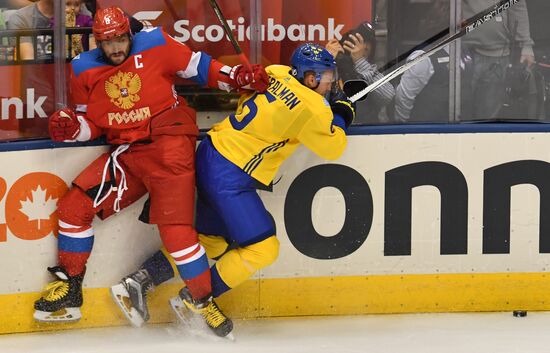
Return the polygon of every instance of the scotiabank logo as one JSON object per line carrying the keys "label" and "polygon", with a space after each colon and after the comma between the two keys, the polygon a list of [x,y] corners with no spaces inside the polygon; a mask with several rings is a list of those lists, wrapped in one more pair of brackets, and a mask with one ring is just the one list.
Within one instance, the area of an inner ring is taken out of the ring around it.
{"label": "scotiabank logo", "polygon": [[[291,24],[287,26],[275,22],[274,18],[267,18],[267,24],[261,24],[261,40],[278,42],[287,39],[294,41],[327,41],[333,39],[340,39],[342,36],[341,32],[345,24],[337,24],[334,18],[327,18],[325,23],[307,24]],[[223,40],[228,40],[221,25],[217,24],[211,24],[207,25],[198,23],[193,23],[188,19],[182,19],[174,22],[174,31],[178,34],[173,37],[182,42],[186,42],[190,40],[197,42],[219,42]],[[245,26],[245,17],[238,17],[236,22],[230,19],[227,20],[228,25],[235,36],[236,40],[242,42],[250,39],[250,26]],[[133,17],[141,21],[146,28],[161,24],[156,22],[162,13],[162,11],[141,11],[134,14]]]}
{"label": "scotiabank logo", "polygon": [[35,117],[46,118],[48,117],[43,108],[43,105],[48,97],[46,96],[40,96],[36,97],[34,88],[30,88],[26,90],[26,97],[24,98],[17,97],[1,98],[0,101],[0,114],[1,120],[7,120],[11,117],[14,117],[19,120],[20,119],[26,118],[30,119]]}
{"label": "scotiabank logo", "polygon": [[68,188],[64,181],[57,176],[49,173],[41,172],[37,172],[27,174],[15,181],[9,188],[5,180],[0,177],[0,199],[5,201],[5,223],[0,225],[0,242],[7,242],[7,228],[17,238],[25,240],[35,240],[43,238],[52,233],[57,234],[57,221],[56,208],[58,199],[66,193]]}
{"label": "scotiabank logo", "polygon": [[162,13],[162,11],[141,11],[134,14],[133,17],[138,20],[142,22],[145,28],[151,28],[155,26],[150,22],[156,20]]}
{"label": "scotiabank logo", "polygon": [[[340,39],[342,36],[341,32],[345,24],[336,24],[335,18],[327,18],[326,23],[308,24],[291,24],[286,27],[280,23],[276,23],[273,18],[267,18],[267,24],[261,24],[261,40],[278,42],[287,39],[291,41],[325,41],[333,39]],[[179,34],[173,37],[180,41],[185,42],[191,39],[196,42],[218,42],[223,40],[227,40],[222,26],[217,24],[210,25],[196,24],[192,24],[187,18],[174,23],[174,31]],[[243,17],[239,17],[236,24],[231,20],[227,21],[237,41],[244,41],[250,38],[250,26],[244,26],[245,20]]]}

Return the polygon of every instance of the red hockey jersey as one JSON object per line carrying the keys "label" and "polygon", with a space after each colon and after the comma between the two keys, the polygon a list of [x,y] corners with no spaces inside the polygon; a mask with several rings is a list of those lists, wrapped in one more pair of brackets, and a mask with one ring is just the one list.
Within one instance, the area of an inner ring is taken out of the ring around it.
{"label": "red hockey jersey", "polygon": [[185,45],[175,40],[160,28],[140,32],[133,37],[131,50],[127,59],[121,65],[113,66],[106,62],[99,48],[80,54],[71,61],[71,98],[77,112],[84,113],[90,129],[90,140],[105,134],[109,143],[116,144],[129,143],[150,138],[151,127],[173,125],[183,133],[197,133],[193,110],[184,105],[183,100],[179,100],[173,87],[176,77],[192,80],[198,84],[227,90],[231,89],[229,75],[230,68],[214,60],[205,53],[193,51]]}

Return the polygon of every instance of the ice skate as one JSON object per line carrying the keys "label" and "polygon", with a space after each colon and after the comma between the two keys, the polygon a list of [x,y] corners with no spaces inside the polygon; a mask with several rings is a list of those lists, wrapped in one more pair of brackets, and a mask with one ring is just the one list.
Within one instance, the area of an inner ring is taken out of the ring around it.
{"label": "ice skate", "polygon": [[58,266],[54,267],[49,267],[48,271],[58,278],[45,287],[45,292],[41,298],[34,303],[35,311],[33,316],[36,321],[43,322],[73,322],[78,321],[81,317],[80,307],[83,305],[82,288],[83,274],[75,276],[69,276],[64,268]]}
{"label": "ice skate", "polygon": [[170,304],[177,316],[180,322],[189,327],[194,327],[206,324],[211,331],[218,337],[224,337],[234,341],[234,338],[231,332],[233,328],[233,324],[231,320],[223,314],[211,296],[200,300],[194,300],[191,295],[188,289],[185,287],[179,291],[179,296],[171,299]]}
{"label": "ice skate", "polygon": [[149,273],[145,269],[141,269],[122,279],[120,283],[111,287],[110,291],[113,298],[132,326],[136,327],[140,327],[149,320],[150,316],[148,311],[147,300],[147,293],[155,288]]}

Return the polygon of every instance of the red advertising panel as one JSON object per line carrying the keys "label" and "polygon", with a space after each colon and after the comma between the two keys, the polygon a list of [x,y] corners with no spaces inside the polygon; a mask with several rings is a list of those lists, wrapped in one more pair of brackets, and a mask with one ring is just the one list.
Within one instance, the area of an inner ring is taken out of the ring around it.
{"label": "red advertising panel", "polygon": [[[261,53],[255,53],[254,57],[261,57],[262,65],[287,64],[292,51],[300,44],[306,42],[317,42],[323,44],[332,38],[340,39],[345,32],[372,17],[372,9],[371,0],[302,0],[298,2],[291,0],[274,0],[272,1],[260,1],[261,7]],[[8,62],[1,62],[0,70],[0,140],[39,137],[47,137],[47,116],[51,114],[55,108],[54,94],[56,85],[66,86],[66,82],[54,82],[54,64],[35,64],[28,62],[24,64],[12,65]],[[228,65],[238,64],[239,61],[208,0],[166,0],[146,1],[124,0],[98,0],[98,7],[118,5],[130,15],[143,22],[146,27],[161,26],[176,39],[187,44],[195,51],[204,51]],[[237,40],[245,53],[250,56],[250,24],[252,16],[259,16],[250,12],[251,0],[217,0]]]}
{"label": "red advertising panel", "polygon": [[[308,41],[323,43],[334,38],[339,39],[343,33],[364,21],[371,20],[372,14],[372,0],[303,0],[299,1],[289,0],[274,0],[270,1],[261,1],[262,49],[263,64],[281,63],[286,64],[291,53],[298,44]],[[234,64],[237,59],[230,43],[224,35],[222,27],[219,23],[208,1],[167,0],[163,1],[107,0],[99,0],[101,6],[119,5],[128,13],[150,26],[163,26],[169,33],[195,50],[205,51],[228,64]],[[218,0],[218,3],[244,52],[249,54],[250,34],[250,0]]]}

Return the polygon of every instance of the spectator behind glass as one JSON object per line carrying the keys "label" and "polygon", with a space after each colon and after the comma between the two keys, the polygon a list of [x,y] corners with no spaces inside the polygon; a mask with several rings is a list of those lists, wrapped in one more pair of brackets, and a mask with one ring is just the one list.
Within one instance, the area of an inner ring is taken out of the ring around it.
{"label": "spectator behind glass", "polygon": [[[0,0],[0,30],[6,29],[7,24],[6,22],[9,17],[15,10],[32,4],[32,2],[28,0]],[[2,39],[2,44],[5,45],[4,42],[7,38]]]}
{"label": "spectator behind glass", "polygon": [[[23,100],[32,99],[40,103],[34,110],[29,112],[30,116],[20,120],[19,125],[19,131],[20,137],[44,137],[48,136],[47,127],[47,117],[54,111],[54,77],[53,68],[43,65],[21,65],[20,70],[21,91],[20,96]],[[8,29],[46,29],[50,27],[50,20],[54,13],[54,0],[38,0],[37,2],[22,8],[13,13],[8,20]],[[19,47],[15,48],[22,60],[45,60],[52,57],[52,35],[39,35],[37,36],[21,37]],[[36,53],[33,46],[36,45]]]}
{"label": "spectator behind glass", "polygon": [[[424,122],[445,123],[449,122],[449,67],[450,63],[449,46],[446,46],[430,57],[423,60],[403,73],[399,84],[396,89],[395,102],[395,121],[399,123],[409,122],[413,123]],[[460,62],[462,83],[461,98],[461,116],[470,116],[471,101],[472,92],[468,89],[468,85],[471,81],[472,69],[472,58],[464,51]],[[425,52],[422,50],[416,50],[406,60],[411,61]]]}
{"label": "spectator behind glass", "polygon": [[[20,121],[19,132],[21,137],[44,137],[48,135],[46,117],[54,111],[54,71],[52,65],[42,65],[37,63],[30,65],[21,65],[20,72],[21,91],[20,96],[23,100],[32,99],[41,103],[36,105],[34,111],[30,111],[31,115]],[[8,29],[44,29],[51,28],[54,9],[54,0],[39,0],[33,4],[20,9],[11,15],[8,21]],[[47,60],[52,58],[52,35],[39,35],[35,36],[22,37],[19,48],[19,55],[22,60]],[[73,0],[66,0],[69,7],[73,7]],[[33,95],[30,99],[28,95]],[[34,47],[36,44],[36,53]]]}
{"label": "spectator behind glass", "polygon": [[[66,0],[66,5],[65,9],[66,13],[66,28],[83,27],[92,27],[93,23],[92,17],[81,12],[82,8],[86,9],[81,0]],[[69,56],[71,59],[84,51],[96,48],[95,40],[89,34],[78,34],[76,35],[68,36],[67,40],[71,40],[71,52]],[[50,21],[50,27],[53,27],[54,22],[53,17]]]}
{"label": "spectator behind glass", "polygon": [[[525,1],[519,1],[509,9],[464,37],[461,45],[472,53],[474,70],[471,86],[474,98],[472,114],[463,118],[479,120],[502,118],[501,108],[506,102],[506,89],[509,85],[506,76],[507,68],[522,64],[526,70],[534,64],[533,41],[530,36],[529,20]],[[494,0],[463,0],[463,18],[469,18],[484,9],[494,5]],[[518,49],[517,54],[513,55],[514,45]],[[525,116],[516,116],[516,118],[525,118]]]}
{"label": "spectator behind glass", "polygon": [[[16,11],[10,18],[8,25],[9,29],[49,28],[53,27],[53,0],[40,0],[36,3]],[[52,50],[52,36],[37,36],[36,39],[29,37],[22,37],[20,47],[20,57],[24,60],[29,60],[36,59],[41,60],[51,58]],[[66,27],[91,27],[93,22],[91,17],[81,12],[82,7],[82,0],[66,0]],[[89,35],[76,35],[72,37],[73,43],[73,52],[71,56],[75,56],[83,51],[95,48],[95,43]],[[34,55],[33,40],[37,40],[37,56]]]}
{"label": "spectator behind glass", "polygon": [[[356,28],[344,34],[340,41],[334,39],[327,42],[326,49],[336,58],[339,80],[344,82],[351,79],[362,79],[369,85],[382,78],[383,76],[378,70],[376,65],[372,63],[375,53],[375,33],[372,25],[368,22],[364,22]],[[380,113],[382,109],[392,102],[395,92],[394,87],[388,82],[369,94],[365,100],[357,103],[357,110],[355,122],[359,124],[385,122]]]}
{"label": "spectator behind glass", "polygon": [[[50,20],[53,16],[54,9],[53,0],[40,0],[33,4],[20,9],[11,15],[8,21],[8,29],[25,29],[50,28]],[[19,49],[19,57],[24,60],[41,59],[51,58],[52,50],[51,36],[40,35],[35,37],[21,37]],[[36,41],[37,52],[35,56],[33,44]]]}
{"label": "spectator behind glass", "polygon": [[[449,55],[449,45],[440,50],[430,57],[423,60],[403,73],[399,84],[396,89],[395,102],[395,121],[400,123],[413,122],[434,122],[445,123],[449,122],[449,66],[451,62]],[[434,0],[423,19],[418,19],[418,27],[428,36],[433,36],[448,26],[449,0]],[[461,114],[468,114],[471,104],[471,90],[466,86],[471,82],[472,68],[472,58],[464,51],[461,60],[462,103]],[[417,49],[406,60],[411,61],[426,51]]]}
{"label": "spectator behind glass", "polygon": [[7,9],[18,9],[25,6],[32,4],[32,2],[28,0],[0,0],[0,8]]}
{"label": "spectator behind glass", "polygon": [[[9,17],[11,13],[15,11],[14,9],[18,9],[31,4],[31,2],[27,0],[0,0],[0,30],[4,30],[8,27],[6,22]],[[3,38],[0,40],[0,44],[5,48],[8,44],[8,38]],[[5,55],[6,54],[2,53],[0,60],[5,60]]]}

